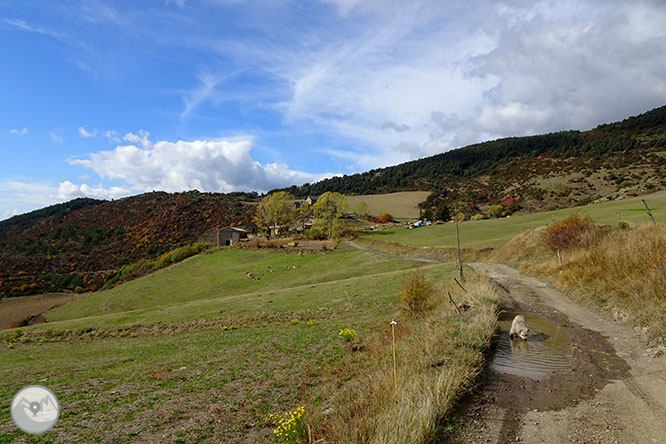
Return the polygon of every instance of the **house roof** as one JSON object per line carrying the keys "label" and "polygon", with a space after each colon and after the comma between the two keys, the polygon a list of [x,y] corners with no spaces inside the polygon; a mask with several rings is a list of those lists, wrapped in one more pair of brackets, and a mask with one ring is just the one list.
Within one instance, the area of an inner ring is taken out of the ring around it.
{"label": "house roof", "polygon": [[238,227],[234,227],[228,226],[230,227],[224,227],[219,230],[224,231],[232,231],[244,233],[247,233],[247,230]]}

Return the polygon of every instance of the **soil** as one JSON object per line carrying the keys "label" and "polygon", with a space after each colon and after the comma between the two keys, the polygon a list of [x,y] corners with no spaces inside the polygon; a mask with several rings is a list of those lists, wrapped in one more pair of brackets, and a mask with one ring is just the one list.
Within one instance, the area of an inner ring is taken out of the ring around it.
{"label": "soil", "polygon": [[[553,324],[566,333],[571,359],[569,371],[552,372],[539,378],[521,376],[502,371],[498,366],[489,365],[482,376],[482,383],[470,400],[462,404],[453,430],[439,438],[439,443],[506,443],[513,442],[540,443],[666,443],[666,355],[648,352],[633,329],[602,317],[598,314],[576,303],[538,279],[526,276],[508,266],[488,263],[470,263],[472,268],[489,276],[498,286],[508,312],[528,314]],[[539,332],[531,331],[528,343],[538,337]]]}
{"label": "soil", "polygon": [[18,325],[31,325],[37,323],[45,322],[44,313],[57,307],[81,298],[85,294],[65,293],[50,293],[29,296],[13,297],[0,299],[0,330],[10,328],[10,324],[14,322]]}

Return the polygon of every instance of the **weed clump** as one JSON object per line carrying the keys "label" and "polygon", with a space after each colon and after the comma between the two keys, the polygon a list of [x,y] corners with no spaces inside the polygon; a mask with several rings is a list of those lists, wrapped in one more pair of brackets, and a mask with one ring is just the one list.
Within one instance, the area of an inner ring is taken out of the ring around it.
{"label": "weed clump", "polygon": [[267,421],[276,426],[273,432],[274,436],[279,440],[285,443],[299,443],[304,442],[308,439],[307,427],[303,418],[305,411],[304,407],[302,406],[293,411],[280,414],[275,413],[267,416]]}
{"label": "weed clump", "polygon": [[556,221],[544,229],[541,234],[541,238],[548,248],[554,251],[586,246],[591,244],[600,228],[588,217],[583,218],[577,214],[573,214],[568,217],[560,221]]}
{"label": "weed clump", "polygon": [[434,287],[425,279],[424,275],[417,270],[408,281],[404,282],[400,295],[399,308],[413,315],[421,314],[431,308],[434,291]]}
{"label": "weed clump", "polygon": [[345,329],[340,329],[339,334],[340,337],[346,342],[351,342],[356,341],[358,337],[357,333],[353,330],[349,328],[343,328]]}

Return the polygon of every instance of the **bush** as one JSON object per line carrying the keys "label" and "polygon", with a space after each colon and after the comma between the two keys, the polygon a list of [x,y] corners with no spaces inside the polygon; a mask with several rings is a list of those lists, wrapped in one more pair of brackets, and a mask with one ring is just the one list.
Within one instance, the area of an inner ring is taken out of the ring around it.
{"label": "bush", "polygon": [[583,218],[576,213],[571,215],[563,220],[554,222],[543,230],[541,234],[542,241],[553,251],[577,247],[590,245],[600,228],[588,217]]}
{"label": "bush", "polygon": [[482,213],[479,213],[472,216],[471,216],[470,220],[475,221],[479,220],[483,220],[486,219],[486,215],[485,217]]}
{"label": "bush", "polygon": [[312,226],[314,227],[311,228],[304,231],[305,236],[311,239],[319,240],[323,240],[326,239],[326,235],[323,230],[319,227]]}
{"label": "bush", "polygon": [[489,209],[487,213],[489,218],[494,218],[502,216],[504,213],[504,207],[501,205],[494,205],[489,208]]}
{"label": "bush", "polygon": [[383,212],[379,217],[378,221],[380,222],[378,223],[384,223],[393,222],[394,220],[393,216],[387,212]]}
{"label": "bush", "polygon": [[417,270],[408,281],[404,283],[400,296],[400,301],[399,308],[411,314],[419,314],[424,312],[431,307],[432,297],[434,290],[433,286],[427,282],[424,276]]}

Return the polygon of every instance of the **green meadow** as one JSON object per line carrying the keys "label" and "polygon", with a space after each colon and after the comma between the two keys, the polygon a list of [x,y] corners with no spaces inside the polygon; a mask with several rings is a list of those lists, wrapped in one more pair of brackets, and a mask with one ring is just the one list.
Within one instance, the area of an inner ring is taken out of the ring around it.
{"label": "green meadow", "polygon": [[[577,212],[584,216],[588,216],[598,223],[616,225],[618,212],[622,221],[630,223],[643,223],[651,222],[640,199],[645,199],[656,221],[666,220],[666,191],[662,191],[640,197],[614,201],[609,201],[584,206],[530,214],[520,214],[506,218],[475,221],[466,221],[459,224],[461,246],[474,248],[497,247],[503,244],[516,235],[524,231],[548,224],[555,220],[559,220]],[[397,227],[373,232],[363,233],[364,237],[384,241],[388,241],[416,247],[435,246],[454,247],[456,243],[456,230],[454,222],[412,229]]]}
{"label": "green meadow", "polygon": [[[0,442],[58,442],[77,443],[100,442],[271,442],[272,426],[265,420],[268,412],[283,412],[305,404],[309,412],[325,410],[342,383],[368,370],[364,356],[345,347],[337,332],[342,328],[353,328],[362,340],[372,335],[386,335],[388,323],[395,316],[398,291],[419,264],[353,250],[344,250],[300,255],[275,251],[223,249],[200,255],[118,287],[90,295],[48,314],[49,323],[0,332],[0,402],[8,406],[18,386],[44,384],[57,393],[63,410],[56,428],[41,437],[29,437],[13,427],[8,408],[0,412]],[[433,285],[448,282],[454,271],[452,264],[419,265]],[[245,272],[253,273],[260,280],[251,280]]]}

